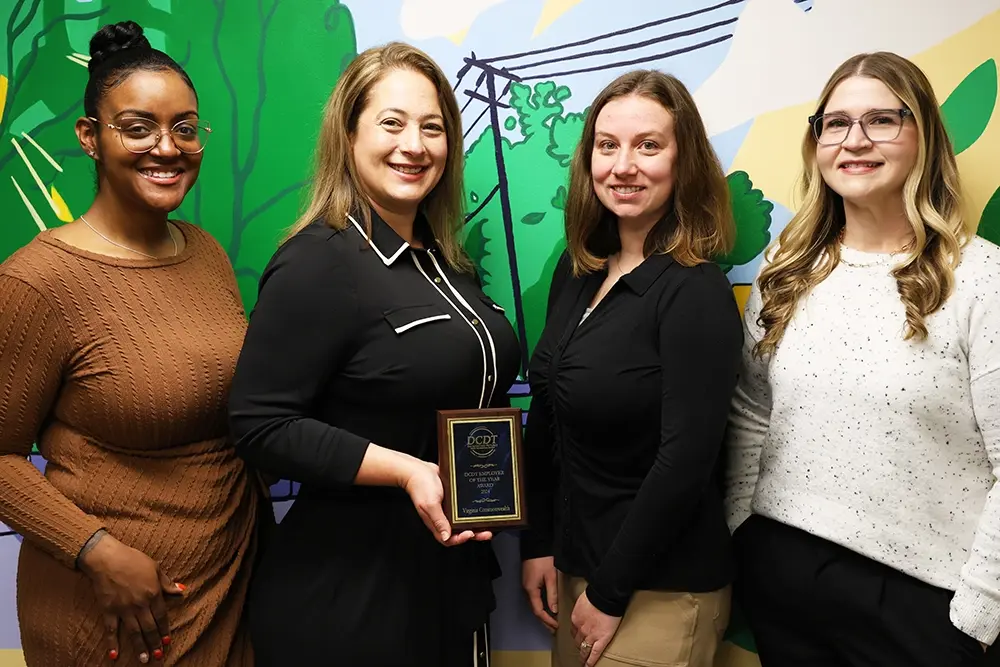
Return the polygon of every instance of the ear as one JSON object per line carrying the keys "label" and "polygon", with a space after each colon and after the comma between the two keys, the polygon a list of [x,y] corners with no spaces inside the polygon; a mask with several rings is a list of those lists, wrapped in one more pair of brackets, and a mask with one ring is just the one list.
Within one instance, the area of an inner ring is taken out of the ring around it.
{"label": "ear", "polygon": [[95,122],[85,117],[80,117],[76,122],[75,127],[75,131],[81,147],[85,153],[94,159],[98,159],[99,153],[99,145],[96,126]]}

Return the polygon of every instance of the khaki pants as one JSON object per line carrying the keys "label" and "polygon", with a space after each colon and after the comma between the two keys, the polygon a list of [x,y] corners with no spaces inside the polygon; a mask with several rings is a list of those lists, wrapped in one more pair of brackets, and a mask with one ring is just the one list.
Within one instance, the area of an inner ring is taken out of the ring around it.
{"label": "khaki pants", "polygon": [[[646,667],[712,667],[715,655],[729,622],[731,595],[730,586],[718,591],[698,594],[652,591],[636,591],[631,600],[616,634],[597,663],[597,667],[615,667],[623,665]],[[552,667],[578,667],[581,663],[579,644],[573,639],[571,617],[575,603],[586,588],[586,580],[568,576],[559,572],[559,627],[553,643]]]}

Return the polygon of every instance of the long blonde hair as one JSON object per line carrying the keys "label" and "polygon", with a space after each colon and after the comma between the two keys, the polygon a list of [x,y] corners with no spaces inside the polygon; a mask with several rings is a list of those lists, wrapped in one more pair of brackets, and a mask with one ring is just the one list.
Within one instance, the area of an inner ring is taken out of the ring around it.
{"label": "long blonde hair", "polygon": [[368,49],[358,55],[343,72],[326,104],[316,149],[309,203],[305,211],[289,230],[289,238],[318,219],[335,229],[343,229],[348,225],[347,215],[357,213],[363,217],[365,229],[371,235],[370,200],[360,179],[353,159],[352,142],[360,115],[368,101],[372,87],[393,70],[409,70],[423,75],[434,84],[443,116],[449,154],[440,180],[420,205],[444,258],[451,267],[460,271],[470,271],[472,266],[461,245],[460,234],[464,222],[465,202],[463,187],[463,143],[460,110],[448,79],[437,64],[423,51],[402,42],[391,42],[382,46]]}
{"label": "long blonde hair", "polygon": [[690,266],[709,261],[731,250],[735,237],[735,229],[725,174],[707,136],[704,124],[692,97],[683,83],[674,77],[655,70],[636,70],[621,75],[600,92],[587,113],[581,137],[572,161],[565,217],[567,247],[575,275],[598,271],[605,265],[607,256],[618,250],[619,243],[614,215],[601,203],[594,191],[591,168],[597,118],[604,107],[614,99],[637,94],[657,102],[672,115],[677,149],[674,186],[670,212],[649,231],[644,244],[644,255],[669,254],[680,264]]}
{"label": "long blonde hair", "polygon": [[[843,63],[832,75],[821,93],[817,114],[822,112],[836,86],[851,76],[876,78],[887,86],[911,112],[919,135],[917,159],[903,186],[904,210],[915,237],[903,261],[892,271],[906,314],[905,339],[927,339],[926,317],[937,310],[950,295],[962,248],[975,235],[975,227],[963,217],[957,163],[932,86],[923,72],[906,58],[887,52],[857,54]],[[800,179],[801,207],[777,239],[772,258],[758,278],[763,307],[757,322],[765,332],[753,351],[759,356],[774,354],[802,295],[829,276],[840,260],[839,236],[845,224],[843,200],[823,181],[816,159],[817,146],[810,126],[802,142],[803,172]]]}

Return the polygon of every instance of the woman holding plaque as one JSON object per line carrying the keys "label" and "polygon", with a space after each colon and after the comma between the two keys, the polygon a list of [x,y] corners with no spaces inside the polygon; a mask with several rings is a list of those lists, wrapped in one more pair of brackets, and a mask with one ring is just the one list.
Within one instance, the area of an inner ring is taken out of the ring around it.
{"label": "woman holding plaque", "polygon": [[729,538],[717,476],[728,407],[736,381],[742,337],[739,313],[726,275],[710,260],[727,252],[735,235],[726,181],[689,91],[676,78],[654,71],[636,71],[621,76],[600,93],[590,109],[572,165],[566,216],[567,250],[556,267],[550,292],[547,322],[528,369],[533,396],[525,440],[531,530],[522,534],[523,582],[536,615],[554,632],[553,661],[558,666],[661,664],[709,667],[729,620],[731,569]]}
{"label": "woman holding plaque", "polygon": [[815,113],[802,124],[802,206],[770,250],[747,303],[744,369],[735,395],[729,431],[728,504],[740,577],[736,589],[765,667],[814,666],[952,667],[995,664],[983,655],[1000,633],[1000,329],[1000,248],[976,235],[976,221],[964,214],[958,168],[949,134],[931,83],[917,66],[896,54],[882,52],[855,55],[838,67],[822,90]]}
{"label": "woman holding plaque", "polygon": [[411,46],[395,43],[361,53],[345,70],[327,104],[319,138],[311,204],[264,271],[231,394],[231,422],[239,453],[261,470],[302,483],[299,495],[265,552],[250,595],[250,626],[258,667],[325,664],[391,667],[464,667],[488,665],[487,640],[482,629],[495,605],[491,581],[498,571],[487,532],[453,531],[442,511],[443,488],[438,471],[437,411],[504,406],[520,360],[516,337],[501,308],[486,297],[458,239],[463,220],[462,139],[459,110],[447,78],[429,57]]}

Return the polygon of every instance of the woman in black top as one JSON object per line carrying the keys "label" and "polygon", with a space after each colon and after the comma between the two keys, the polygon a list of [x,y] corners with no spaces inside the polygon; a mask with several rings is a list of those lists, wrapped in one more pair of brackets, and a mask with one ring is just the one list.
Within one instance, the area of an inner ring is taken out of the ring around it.
{"label": "woman in black top", "polygon": [[526,434],[527,476],[531,530],[522,534],[523,582],[536,615],[557,633],[552,654],[556,665],[670,664],[709,667],[728,621],[731,568],[728,531],[716,477],[729,403],[735,384],[742,340],[740,317],[729,283],[712,258],[727,251],[734,236],[726,180],[690,94],[678,80],[653,70],[624,74],[599,94],[588,114],[572,167],[566,222],[568,248],[556,268],[551,287],[547,322],[528,369],[533,396]]}
{"label": "woman in black top", "polygon": [[258,666],[323,665],[406,667],[488,665],[482,628],[495,605],[491,582],[498,568],[486,533],[452,533],[441,507],[443,493],[437,470],[436,410],[504,406],[519,363],[517,340],[501,309],[485,296],[458,239],[462,216],[460,113],[445,74],[423,53],[406,45],[392,44],[360,54],[343,73],[328,104],[319,141],[312,205],[266,268],[233,384],[230,415],[239,453],[262,470],[302,483],[299,495],[264,555],[250,594],[250,628]]}

